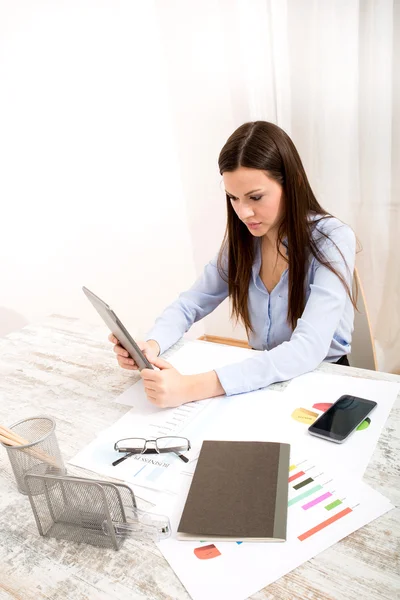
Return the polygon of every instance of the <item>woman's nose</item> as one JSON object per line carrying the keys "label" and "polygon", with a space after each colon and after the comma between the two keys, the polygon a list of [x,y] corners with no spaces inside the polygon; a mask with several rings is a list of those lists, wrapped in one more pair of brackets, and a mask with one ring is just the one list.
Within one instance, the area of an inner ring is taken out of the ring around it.
{"label": "woman's nose", "polygon": [[245,221],[254,216],[254,212],[250,205],[243,203],[238,206],[237,210],[237,214],[240,220]]}

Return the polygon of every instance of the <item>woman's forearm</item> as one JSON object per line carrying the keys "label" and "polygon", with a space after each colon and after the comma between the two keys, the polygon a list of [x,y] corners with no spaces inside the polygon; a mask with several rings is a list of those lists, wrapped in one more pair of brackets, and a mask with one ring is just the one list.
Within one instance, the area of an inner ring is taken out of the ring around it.
{"label": "woman's forearm", "polygon": [[192,375],[187,375],[189,401],[200,400],[226,394],[215,371],[208,371],[210,372]]}

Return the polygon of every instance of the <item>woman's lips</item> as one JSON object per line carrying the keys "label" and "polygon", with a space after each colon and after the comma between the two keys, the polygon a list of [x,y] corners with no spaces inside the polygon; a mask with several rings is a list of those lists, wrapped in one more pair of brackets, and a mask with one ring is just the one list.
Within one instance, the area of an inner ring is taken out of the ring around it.
{"label": "woman's lips", "polygon": [[251,229],[258,229],[256,228],[260,227],[261,223],[251,222],[253,223],[246,223],[247,227]]}

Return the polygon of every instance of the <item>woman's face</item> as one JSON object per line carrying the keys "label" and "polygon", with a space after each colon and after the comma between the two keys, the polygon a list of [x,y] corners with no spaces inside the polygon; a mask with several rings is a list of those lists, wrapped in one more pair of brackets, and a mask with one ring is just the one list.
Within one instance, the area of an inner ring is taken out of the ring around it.
{"label": "woman's face", "polygon": [[222,173],[226,192],[230,199],[233,209],[238,217],[255,237],[261,237],[278,227],[283,216],[284,206],[282,186],[274,180],[267,176],[266,172],[258,169],[239,167],[236,171]]}

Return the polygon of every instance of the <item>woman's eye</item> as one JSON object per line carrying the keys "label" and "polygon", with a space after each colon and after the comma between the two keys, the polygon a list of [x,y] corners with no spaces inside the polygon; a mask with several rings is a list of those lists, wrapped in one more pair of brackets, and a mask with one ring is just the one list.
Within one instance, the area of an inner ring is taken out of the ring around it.
{"label": "woman's eye", "polygon": [[[250,199],[254,201],[259,201],[263,196],[264,195],[260,195],[258,196],[250,196]],[[236,197],[229,196],[227,197],[231,200],[229,201],[236,201],[237,199]]]}

